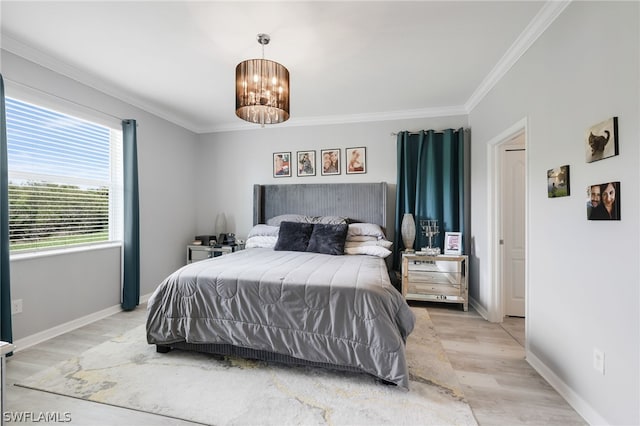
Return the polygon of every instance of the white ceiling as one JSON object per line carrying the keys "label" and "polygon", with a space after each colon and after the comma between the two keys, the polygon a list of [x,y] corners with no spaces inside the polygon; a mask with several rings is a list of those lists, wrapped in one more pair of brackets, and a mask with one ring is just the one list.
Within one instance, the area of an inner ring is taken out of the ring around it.
{"label": "white ceiling", "polygon": [[519,56],[555,17],[558,2],[528,1],[429,1],[281,2],[159,1],[125,2],[69,1],[3,1],[0,6],[2,47],[117,97],[198,133],[240,129],[251,126],[235,116],[235,66],[245,59],[261,57],[261,47],[256,40],[257,33],[270,33],[271,43],[265,47],[265,58],[280,62],[288,68],[291,78],[291,119],[280,126],[463,114]]}

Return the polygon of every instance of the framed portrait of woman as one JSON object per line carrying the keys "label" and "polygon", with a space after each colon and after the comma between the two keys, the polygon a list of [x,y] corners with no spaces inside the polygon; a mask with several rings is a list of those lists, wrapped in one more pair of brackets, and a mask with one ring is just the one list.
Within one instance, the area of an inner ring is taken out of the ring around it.
{"label": "framed portrait of woman", "polygon": [[346,174],[359,174],[366,173],[366,147],[356,147],[352,148],[345,148]]}
{"label": "framed portrait of woman", "polygon": [[290,163],[291,157],[291,152],[277,152],[273,154],[273,177],[279,178],[280,177],[291,177],[291,167]]}
{"label": "framed portrait of woman", "polygon": [[341,152],[340,149],[322,149],[321,152],[321,175],[339,175],[341,172],[340,156]]}
{"label": "framed portrait of woman", "polygon": [[315,164],[316,165],[315,157],[316,151],[297,151],[297,176],[316,176]]}

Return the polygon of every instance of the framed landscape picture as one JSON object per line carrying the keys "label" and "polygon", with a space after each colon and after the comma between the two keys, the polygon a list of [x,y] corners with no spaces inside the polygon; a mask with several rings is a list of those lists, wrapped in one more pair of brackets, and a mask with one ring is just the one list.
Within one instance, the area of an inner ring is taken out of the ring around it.
{"label": "framed landscape picture", "polygon": [[291,152],[277,152],[273,154],[273,177],[291,177]]}
{"label": "framed landscape picture", "polygon": [[340,149],[325,149],[321,151],[321,175],[339,175],[341,172],[340,156],[341,152]]}
{"label": "framed landscape picture", "polygon": [[354,148],[346,148],[345,150],[346,154],[345,159],[347,165],[346,170],[346,174],[355,174],[366,173],[366,147],[356,147]]}
{"label": "framed landscape picture", "polygon": [[315,167],[316,163],[315,158],[315,151],[297,151],[297,176],[315,176],[316,174]]}
{"label": "framed landscape picture", "polygon": [[569,165],[560,166],[560,167],[548,170],[547,174],[548,198],[552,198],[568,196],[570,195],[570,182]]}

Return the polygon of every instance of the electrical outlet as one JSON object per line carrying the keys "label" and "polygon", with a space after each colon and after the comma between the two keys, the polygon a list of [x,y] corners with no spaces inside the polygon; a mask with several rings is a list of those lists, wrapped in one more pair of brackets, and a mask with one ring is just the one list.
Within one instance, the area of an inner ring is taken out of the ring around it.
{"label": "electrical outlet", "polygon": [[23,307],[23,303],[22,299],[15,299],[17,300],[12,300],[11,310],[11,314],[15,314],[22,313]]}
{"label": "electrical outlet", "polygon": [[601,374],[604,375],[605,373],[605,353],[599,349],[594,347],[593,352],[593,368]]}

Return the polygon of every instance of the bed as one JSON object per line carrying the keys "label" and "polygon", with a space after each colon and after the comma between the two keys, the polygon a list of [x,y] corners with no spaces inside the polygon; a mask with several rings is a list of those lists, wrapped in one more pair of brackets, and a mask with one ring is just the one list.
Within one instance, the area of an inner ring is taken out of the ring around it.
{"label": "bed", "polygon": [[[387,264],[382,255],[329,253],[324,245],[327,231],[344,233],[346,240],[364,238],[384,241],[374,230],[386,227],[387,184],[383,183],[356,183],[358,184],[254,185],[254,229],[277,229],[276,247],[250,248],[182,267],[164,280],[148,300],[147,341],[163,353],[174,348],[279,362],[330,368],[366,373],[408,390],[409,377],[405,354],[405,343],[414,326],[415,317],[399,292],[391,285]],[[294,215],[303,218],[349,218],[351,224],[309,224],[308,220],[289,220]],[[299,244],[301,228],[311,238],[301,250],[283,244]],[[308,250],[315,243],[319,243],[320,251]],[[285,218],[279,223],[264,225],[278,218]]]}

